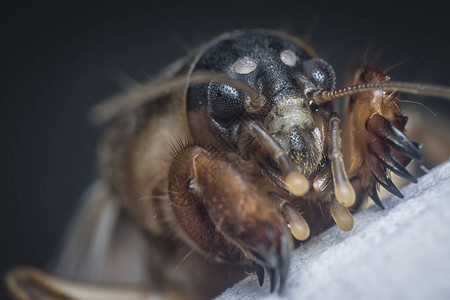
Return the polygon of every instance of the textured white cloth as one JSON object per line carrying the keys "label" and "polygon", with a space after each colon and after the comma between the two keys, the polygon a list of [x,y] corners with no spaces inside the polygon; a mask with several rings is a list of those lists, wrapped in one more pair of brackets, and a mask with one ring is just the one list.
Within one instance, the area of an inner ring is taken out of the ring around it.
{"label": "textured white cloth", "polygon": [[374,206],[355,215],[355,228],[350,232],[342,232],[336,226],[309,241],[293,253],[285,291],[282,295],[269,293],[269,281],[267,276],[264,286],[260,289],[256,275],[251,275],[223,293],[218,299],[338,299],[450,299],[450,161],[434,168],[431,172],[420,178],[418,184],[411,184],[403,188],[404,199],[391,196],[383,200],[386,211]]}

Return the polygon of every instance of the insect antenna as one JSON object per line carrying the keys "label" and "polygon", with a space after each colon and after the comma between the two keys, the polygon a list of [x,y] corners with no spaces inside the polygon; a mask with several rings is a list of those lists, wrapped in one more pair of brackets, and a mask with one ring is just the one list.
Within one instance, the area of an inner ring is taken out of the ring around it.
{"label": "insect antenna", "polygon": [[93,107],[90,113],[90,118],[92,122],[99,125],[105,123],[122,114],[127,113],[146,103],[148,103],[170,93],[190,86],[214,81],[221,82],[231,85],[243,91],[248,96],[247,100],[244,104],[247,112],[257,111],[264,106],[265,102],[258,93],[245,83],[241,81],[231,78],[221,74],[210,72],[197,72],[190,75],[182,74],[164,82],[158,82],[151,84],[140,85],[124,93],[103,102]]}
{"label": "insect antenna", "polygon": [[330,102],[339,98],[364,92],[378,90],[394,90],[407,93],[449,99],[450,101],[450,88],[443,86],[430,84],[406,82],[401,82],[391,81],[389,82],[381,82],[362,84],[354,85],[332,90],[310,90],[305,93],[305,97],[309,100],[314,102],[315,104],[320,105]]}

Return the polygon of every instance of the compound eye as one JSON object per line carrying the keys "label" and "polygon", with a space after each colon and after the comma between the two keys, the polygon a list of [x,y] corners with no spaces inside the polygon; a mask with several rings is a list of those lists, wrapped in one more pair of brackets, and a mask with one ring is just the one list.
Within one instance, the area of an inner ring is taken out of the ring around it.
{"label": "compound eye", "polygon": [[304,69],[304,73],[307,78],[313,83],[318,86],[324,89],[329,90],[334,89],[336,83],[336,79],[335,72],[331,65],[322,59],[315,58],[309,60],[305,62]]}
{"label": "compound eye", "polygon": [[245,110],[244,105],[244,101],[247,96],[241,91],[231,86],[224,83],[216,82],[211,82],[208,87],[208,95],[207,110],[215,117],[222,121],[231,120],[241,114]]}
{"label": "compound eye", "polygon": [[257,61],[249,57],[243,57],[236,60],[233,65],[233,70],[238,74],[244,75],[248,74],[252,72],[256,69],[257,65]]}

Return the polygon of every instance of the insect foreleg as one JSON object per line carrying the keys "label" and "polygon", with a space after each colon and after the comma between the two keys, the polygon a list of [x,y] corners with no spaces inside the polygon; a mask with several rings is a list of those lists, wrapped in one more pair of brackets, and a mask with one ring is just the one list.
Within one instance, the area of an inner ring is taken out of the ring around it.
{"label": "insect foreleg", "polygon": [[271,276],[272,290],[275,288],[276,282],[280,278],[280,290],[282,289],[286,276],[292,242],[285,222],[270,199],[255,188],[225,160],[214,156],[203,148],[196,146],[192,146],[184,148],[175,158],[170,169],[169,191],[172,207],[179,225],[184,233],[179,236],[187,238],[189,243],[201,251],[217,257],[223,260],[239,262],[246,259],[254,261],[261,266],[267,269]]}
{"label": "insect foreleg", "polygon": [[[417,181],[405,168],[412,159],[422,161],[422,156],[420,152],[422,146],[409,140],[405,133],[407,117],[402,114],[398,94],[394,91],[376,90],[352,95],[349,99],[347,105],[347,112],[343,136],[344,141],[343,148],[344,159],[348,176],[356,191],[357,197],[355,208],[362,204],[369,194],[378,206],[383,207],[377,193],[377,187],[381,185],[390,192],[399,197],[404,197],[390,178],[389,170],[412,182]],[[381,71],[373,67],[367,66],[358,69],[351,84],[368,84],[389,83],[390,79]]]}

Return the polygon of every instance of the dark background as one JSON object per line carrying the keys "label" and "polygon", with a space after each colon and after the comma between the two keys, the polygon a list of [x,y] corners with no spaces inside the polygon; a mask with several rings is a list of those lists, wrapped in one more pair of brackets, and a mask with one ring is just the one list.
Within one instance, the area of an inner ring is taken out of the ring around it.
{"label": "dark background", "polygon": [[[349,68],[362,61],[364,52],[370,43],[368,59],[378,56],[378,65],[387,67],[404,60],[409,61],[391,71],[392,78],[400,80],[437,83],[450,85],[450,22],[448,4],[420,2],[420,6],[410,3],[347,3],[333,4],[327,1],[315,1],[315,5],[298,1],[277,0],[252,3],[221,1],[200,2],[194,1],[166,1],[154,4],[90,4],[63,2],[59,4],[33,5],[24,2],[0,8],[1,138],[1,185],[0,228],[2,240],[0,250],[0,271],[2,275],[13,266],[24,263],[43,268],[53,254],[63,229],[77,205],[77,200],[82,192],[96,177],[95,159],[96,144],[102,129],[90,124],[87,115],[90,107],[124,89],[123,84],[132,79],[142,81],[194,47],[227,30],[246,28],[282,29],[307,40],[321,56],[334,66],[338,77],[338,86],[342,85]],[[437,110],[438,117],[447,118],[444,111]],[[444,100],[432,100],[442,104]]]}

